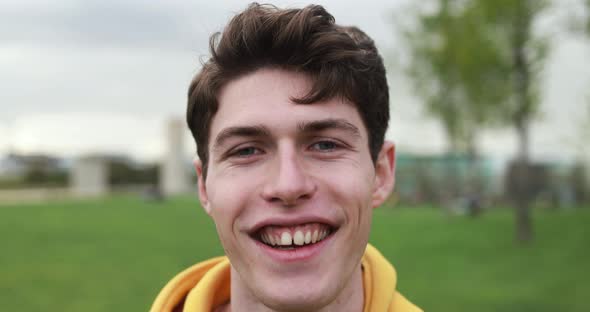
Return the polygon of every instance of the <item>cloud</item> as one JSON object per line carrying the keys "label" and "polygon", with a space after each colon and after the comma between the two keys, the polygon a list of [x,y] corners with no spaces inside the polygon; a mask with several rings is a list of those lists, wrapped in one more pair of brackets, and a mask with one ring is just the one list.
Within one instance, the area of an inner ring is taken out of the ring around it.
{"label": "cloud", "polygon": [[[159,159],[163,154],[165,133],[166,117],[154,115],[142,115],[144,116],[104,113],[60,113],[58,114],[40,114],[19,118],[10,124],[0,124],[0,139],[3,143],[0,147],[5,152],[13,151],[23,153],[48,153],[66,157],[92,153],[107,153],[131,155],[137,159],[151,161]],[[185,130],[185,151],[188,158],[194,148],[188,130]]]}
{"label": "cloud", "polygon": [[0,49],[0,55],[8,56],[6,62],[0,61],[0,84],[4,90],[0,94],[0,104],[2,111],[0,121],[9,121],[17,117],[41,113],[92,112],[103,112],[136,114],[182,114],[186,101],[186,91],[191,78],[200,66],[197,55],[156,52],[149,50],[65,50],[57,48],[46,48],[41,55],[34,47],[21,47],[13,49]]}
{"label": "cloud", "polygon": [[4,4],[0,14],[3,26],[0,30],[1,45],[11,45],[24,43],[51,46],[142,48],[149,48],[193,51],[201,47],[201,43],[206,42],[212,28],[223,22],[222,8],[218,6],[176,1],[156,2],[134,1],[92,1],[33,1],[13,2],[8,5]]}

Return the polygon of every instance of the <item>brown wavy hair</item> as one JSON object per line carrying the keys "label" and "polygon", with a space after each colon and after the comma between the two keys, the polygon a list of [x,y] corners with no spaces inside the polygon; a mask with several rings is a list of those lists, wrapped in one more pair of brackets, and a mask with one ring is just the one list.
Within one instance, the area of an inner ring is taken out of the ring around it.
{"label": "brown wavy hair", "polygon": [[369,137],[369,149],[374,162],[382,146],[389,119],[389,95],[385,67],[372,39],[356,27],[345,27],[335,24],[334,17],[320,5],[310,5],[300,9],[280,9],[274,6],[251,3],[247,9],[233,17],[221,33],[214,33],[210,39],[210,48],[211,58],[203,64],[201,71],[193,79],[188,92],[187,122],[197,146],[197,153],[203,164],[203,174],[205,178],[208,161],[208,145],[210,124],[218,108],[218,96],[220,89],[230,81],[242,75],[248,74],[264,67],[275,67],[304,73],[311,79],[313,87],[304,97],[291,99],[296,104],[311,104],[339,96],[354,104],[367,129]]}

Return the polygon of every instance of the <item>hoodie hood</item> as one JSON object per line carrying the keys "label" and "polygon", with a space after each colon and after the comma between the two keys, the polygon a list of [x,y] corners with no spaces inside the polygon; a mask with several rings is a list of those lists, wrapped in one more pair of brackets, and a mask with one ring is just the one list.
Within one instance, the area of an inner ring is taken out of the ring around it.
{"label": "hoodie hood", "polygon": [[[231,266],[227,257],[218,257],[197,264],[185,270],[172,279],[160,292],[152,306],[150,312],[211,312],[218,306],[230,301],[230,272]],[[364,305],[363,312],[418,312],[423,311],[410,302],[396,290],[397,276],[394,268],[374,246],[368,245],[361,261],[363,272]]]}

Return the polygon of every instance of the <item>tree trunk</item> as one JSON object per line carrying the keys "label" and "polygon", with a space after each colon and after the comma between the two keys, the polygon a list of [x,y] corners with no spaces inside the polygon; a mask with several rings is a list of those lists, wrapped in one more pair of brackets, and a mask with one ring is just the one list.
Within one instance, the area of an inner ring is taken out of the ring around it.
{"label": "tree trunk", "polygon": [[533,236],[532,223],[530,213],[530,205],[529,170],[530,166],[529,155],[529,131],[527,122],[524,122],[517,127],[517,131],[519,151],[516,168],[517,172],[516,177],[516,183],[518,190],[517,194],[515,211],[516,215],[516,240],[520,243],[527,243],[533,240]]}
{"label": "tree trunk", "polygon": [[533,237],[532,224],[529,207],[531,198],[529,183],[529,170],[530,166],[529,153],[529,121],[531,113],[531,102],[530,93],[531,79],[530,75],[531,71],[529,62],[526,52],[526,45],[529,40],[531,24],[531,17],[529,13],[530,2],[526,1],[517,2],[517,9],[514,22],[512,47],[513,57],[514,85],[514,92],[517,109],[513,119],[516,129],[518,140],[518,147],[516,183],[518,190],[516,201],[516,240],[521,243],[527,243],[531,241]]}
{"label": "tree trunk", "polygon": [[468,168],[466,178],[466,187],[464,195],[467,197],[468,203],[468,214],[472,217],[476,217],[480,215],[482,211],[482,195],[480,181],[481,183],[481,177],[479,173],[479,156],[477,152],[476,142],[476,138],[472,131],[466,137]]}

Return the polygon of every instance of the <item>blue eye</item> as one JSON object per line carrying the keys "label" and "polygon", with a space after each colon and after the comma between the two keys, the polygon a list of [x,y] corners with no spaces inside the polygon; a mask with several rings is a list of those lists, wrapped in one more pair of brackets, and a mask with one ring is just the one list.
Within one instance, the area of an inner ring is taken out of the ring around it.
{"label": "blue eye", "polygon": [[233,154],[240,157],[245,157],[257,154],[257,149],[254,147],[248,147],[240,149]]}
{"label": "blue eye", "polygon": [[318,142],[313,145],[314,149],[316,149],[320,151],[329,151],[333,150],[337,148],[337,144],[333,142],[329,141],[320,141],[322,142]]}

